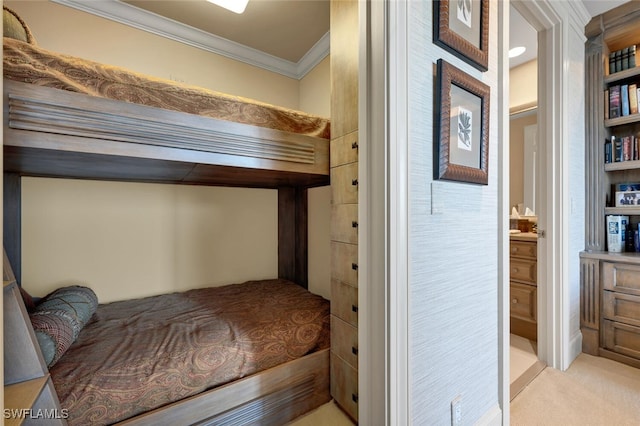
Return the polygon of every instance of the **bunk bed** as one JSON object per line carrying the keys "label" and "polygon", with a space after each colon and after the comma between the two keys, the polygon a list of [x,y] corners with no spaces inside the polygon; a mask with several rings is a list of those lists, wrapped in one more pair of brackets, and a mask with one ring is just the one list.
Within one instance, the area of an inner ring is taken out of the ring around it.
{"label": "bunk bed", "polygon": [[[5,8],[5,36],[7,12],[18,22],[23,37],[4,37],[4,247],[18,285],[21,277],[20,179],[25,176],[247,187],[278,189],[278,282],[307,288],[307,188],[329,184],[329,120],[249,100],[141,75],[123,69],[50,52],[37,46],[24,22]],[[176,401],[124,420],[124,424],[281,424],[330,400],[329,389],[329,344],[320,337],[318,347],[296,359],[192,395],[176,395]],[[5,352],[5,365],[21,360],[20,347]],[[17,318],[8,319],[5,308],[5,324],[14,324]],[[25,378],[13,376],[14,382]],[[24,307],[13,311],[25,312]],[[5,336],[13,331],[5,329]]]}

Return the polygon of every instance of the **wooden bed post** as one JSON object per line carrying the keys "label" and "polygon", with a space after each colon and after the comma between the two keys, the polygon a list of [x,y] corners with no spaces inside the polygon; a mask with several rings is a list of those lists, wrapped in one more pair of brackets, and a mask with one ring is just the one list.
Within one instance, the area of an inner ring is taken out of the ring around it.
{"label": "wooden bed post", "polygon": [[7,257],[13,268],[14,275],[18,285],[21,285],[21,185],[21,174],[5,172],[3,178],[3,243]]}
{"label": "wooden bed post", "polygon": [[292,281],[308,289],[308,267],[307,263],[308,255],[307,205],[307,189],[296,187],[279,187],[278,192],[278,277]]}

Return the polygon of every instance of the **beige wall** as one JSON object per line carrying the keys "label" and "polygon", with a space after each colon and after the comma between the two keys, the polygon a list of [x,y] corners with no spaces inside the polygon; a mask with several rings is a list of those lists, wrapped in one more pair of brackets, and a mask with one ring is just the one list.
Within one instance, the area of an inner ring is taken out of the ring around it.
{"label": "beige wall", "polygon": [[325,117],[330,117],[330,58],[326,57],[300,81],[300,96],[299,109],[309,113]]}
{"label": "beige wall", "polygon": [[524,202],[524,127],[537,123],[537,115],[534,113],[529,113],[522,116],[512,117],[510,121],[510,138],[509,142],[510,154],[510,207]]}
{"label": "beige wall", "polygon": [[23,178],[23,280],[28,291],[41,296],[58,287],[77,282],[90,286],[96,291],[101,302],[123,299],[211,285],[220,285],[257,278],[271,278],[277,276],[277,190],[266,190],[137,183],[107,182],[58,179]]}
{"label": "beige wall", "polygon": [[532,60],[510,70],[510,88],[509,103],[511,112],[519,112],[537,106],[537,60]]}
{"label": "beige wall", "polygon": [[[43,295],[55,287],[78,280],[95,289],[103,302],[209,285],[216,285],[277,276],[277,191],[50,179],[33,178],[23,181],[23,283],[26,289],[37,295]],[[167,78],[325,116],[329,115],[329,74],[327,58],[300,81],[260,69],[50,2],[33,1],[29,2],[4,2],[26,21],[41,47],[130,69],[163,78]],[[329,262],[329,233],[330,199],[328,187],[309,190],[309,281],[311,290],[328,298],[330,293]]]}

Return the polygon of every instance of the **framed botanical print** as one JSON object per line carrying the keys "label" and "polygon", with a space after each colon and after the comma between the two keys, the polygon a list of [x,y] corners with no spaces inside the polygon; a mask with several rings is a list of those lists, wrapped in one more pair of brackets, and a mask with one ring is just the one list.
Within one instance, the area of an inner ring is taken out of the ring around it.
{"label": "framed botanical print", "polygon": [[489,24],[489,0],[442,0],[433,2],[434,14],[434,43],[453,53],[478,69],[485,72],[488,68]]}
{"label": "framed botanical print", "polygon": [[488,185],[489,123],[489,110],[490,90],[488,86],[441,59],[437,63],[436,106],[435,111],[434,178]]}

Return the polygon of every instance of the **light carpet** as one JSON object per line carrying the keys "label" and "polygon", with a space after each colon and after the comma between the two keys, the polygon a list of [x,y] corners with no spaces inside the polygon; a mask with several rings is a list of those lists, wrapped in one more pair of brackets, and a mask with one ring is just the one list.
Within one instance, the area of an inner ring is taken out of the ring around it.
{"label": "light carpet", "polygon": [[549,425],[634,426],[640,425],[640,370],[608,359],[581,354],[565,372],[547,367],[511,402],[511,425]]}

